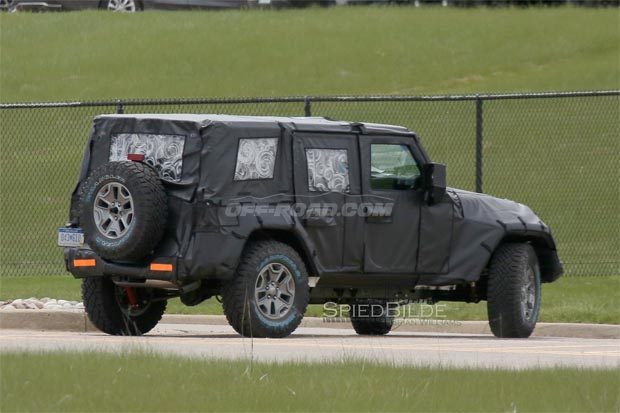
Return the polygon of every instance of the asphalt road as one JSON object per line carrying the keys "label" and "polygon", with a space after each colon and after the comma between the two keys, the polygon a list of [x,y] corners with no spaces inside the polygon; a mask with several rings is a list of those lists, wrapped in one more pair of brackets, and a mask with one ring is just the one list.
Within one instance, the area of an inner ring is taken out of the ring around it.
{"label": "asphalt road", "polygon": [[298,360],[319,361],[332,360],[345,361],[356,359],[401,365],[459,366],[477,368],[520,368],[566,366],[573,366],[597,368],[620,368],[620,339],[592,339],[537,337],[519,340],[511,339],[498,339],[489,335],[427,334],[394,331],[385,337],[362,337],[347,329],[321,328],[300,328],[291,337],[284,339],[252,339],[239,337],[229,326],[218,325],[172,324],[161,324],[154,330],[144,337],[114,337],[100,333],[46,332],[26,330],[0,330],[0,351],[82,350],[105,351],[117,353],[137,349],[193,357],[234,358],[251,358],[255,361],[276,361]]}

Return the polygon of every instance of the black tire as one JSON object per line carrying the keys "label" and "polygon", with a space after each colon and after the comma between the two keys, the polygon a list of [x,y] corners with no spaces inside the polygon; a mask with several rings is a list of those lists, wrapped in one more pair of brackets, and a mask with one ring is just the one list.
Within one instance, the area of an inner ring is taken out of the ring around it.
{"label": "black tire", "polygon": [[353,304],[351,307],[351,323],[356,333],[360,335],[386,335],[391,331],[393,324],[393,317],[388,316],[386,304],[384,301],[374,300],[369,300],[368,302]]}
{"label": "black tire", "polygon": [[535,328],[540,308],[541,292],[540,270],[537,257],[533,248],[528,244],[514,244],[502,244],[494,253],[490,264],[487,289],[487,307],[490,327],[494,335],[501,338],[528,338]]}
{"label": "black tire", "polygon": [[[229,323],[239,334],[248,337],[258,337],[281,338],[290,335],[300,324],[309,301],[308,275],[304,262],[296,251],[289,245],[275,241],[267,240],[254,242],[246,247],[234,278],[226,284],[222,295],[223,309]],[[262,271],[272,264],[278,267],[282,272],[289,271],[284,276],[290,276],[294,285],[294,293],[287,311],[281,315],[276,314],[271,318],[265,314],[264,304],[259,304],[257,297],[258,284]]]}
{"label": "black tire", "polygon": [[144,288],[135,288],[134,291],[140,304],[135,308],[131,308],[128,303],[126,293],[122,288],[115,285],[110,279],[102,277],[84,278],[82,284],[82,296],[85,309],[89,319],[99,330],[111,335],[118,335],[135,336],[145,334],[157,325],[166,310],[167,300],[153,301],[152,290]]}
{"label": "black tire", "polygon": [[[135,162],[110,162],[95,169],[81,187],[80,212],[80,225],[83,229],[85,234],[85,241],[93,251],[103,258],[114,261],[139,261],[152,252],[163,236],[168,216],[167,197],[163,186],[156,171],[146,164]],[[102,232],[95,221],[94,210],[98,195],[107,184],[120,184],[128,190],[132,200],[132,220],[125,228],[126,232],[116,238],[111,238]]]}

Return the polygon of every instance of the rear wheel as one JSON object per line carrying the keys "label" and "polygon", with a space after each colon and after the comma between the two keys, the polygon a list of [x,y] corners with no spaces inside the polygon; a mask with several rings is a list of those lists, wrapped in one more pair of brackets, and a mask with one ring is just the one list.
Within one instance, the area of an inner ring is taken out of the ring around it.
{"label": "rear wheel", "polygon": [[393,325],[393,317],[388,316],[388,311],[386,303],[384,301],[374,300],[369,300],[368,302],[355,304],[351,308],[351,322],[353,327],[357,334],[362,335],[385,335],[389,333]]}
{"label": "rear wheel", "polygon": [[535,327],[539,313],[541,297],[541,286],[539,264],[534,250],[530,244],[503,244],[496,250],[491,260],[487,290],[487,307],[490,327],[495,336],[505,338],[526,338],[530,336]]}
{"label": "rear wheel", "polygon": [[133,336],[145,334],[156,326],[166,309],[167,301],[163,299],[157,300],[151,289],[143,288],[128,289],[116,286],[110,279],[101,277],[82,279],[82,296],[86,312],[90,321],[101,331],[111,335],[124,335]]}
{"label": "rear wheel", "polygon": [[271,240],[254,242],[247,247],[243,255],[235,277],[225,286],[222,299],[224,312],[231,326],[241,335],[251,337],[262,337],[279,338],[289,336],[300,323],[309,301],[308,275],[303,261],[297,252],[287,244]]}
{"label": "rear wheel", "polygon": [[135,162],[109,162],[93,171],[82,186],[80,205],[80,224],[85,233],[85,240],[89,247],[104,259],[119,261],[139,261],[151,252],[163,236],[168,215],[167,202],[165,190],[156,171],[146,164]]}

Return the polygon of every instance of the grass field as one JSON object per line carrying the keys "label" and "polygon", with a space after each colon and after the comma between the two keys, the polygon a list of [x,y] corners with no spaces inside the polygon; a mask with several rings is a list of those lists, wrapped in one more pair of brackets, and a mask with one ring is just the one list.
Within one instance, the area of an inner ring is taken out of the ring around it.
{"label": "grass field", "polygon": [[333,94],[424,94],[501,91],[606,89],[619,87],[618,68],[618,10],[571,8],[545,9],[474,9],[390,7],[361,7],[300,10],[260,11],[235,11],[212,13],[145,13],[122,16],[99,12],[42,15],[28,14],[0,15],[0,101],[27,101],[120,98]]}
{"label": "grass field", "polygon": [[1,354],[0,384],[2,389],[0,411],[61,411],[65,412],[110,411],[426,411],[548,411],[611,412],[620,409],[618,370],[597,370],[561,369],[513,371],[505,370],[473,370],[442,368],[402,368],[359,363],[302,364],[298,363],[267,364],[196,359],[192,360],[139,354],[119,355],[53,353],[49,354]]}
{"label": "grass field", "polygon": [[[555,283],[543,285],[540,321],[547,322],[564,322],[620,324],[620,277],[566,277]],[[69,277],[51,277],[8,277],[0,278],[0,300],[34,297],[41,298],[46,297],[80,301],[80,282]],[[448,319],[457,320],[487,320],[486,302],[475,304],[441,302],[445,307],[443,312]],[[178,299],[169,301],[167,313],[186,314],[222,314],[221,304],[214,299],[208,300],[197,306],[191,307],[184,306]],[[311,305],[305,315],[323,317],[321,305]]]}

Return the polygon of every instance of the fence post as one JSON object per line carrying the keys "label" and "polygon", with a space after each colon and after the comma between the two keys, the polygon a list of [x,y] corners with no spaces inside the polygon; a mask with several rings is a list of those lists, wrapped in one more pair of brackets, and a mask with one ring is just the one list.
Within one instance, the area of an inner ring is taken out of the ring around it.
{"label": "fence post", "polygon": [[311,101],[310,97],[306,96],[304,99],[304,114],[307,118],[308,117],[312,116],[311,109]]}
{"label": "fence post", "polygon": [[121,100],[118,100],[117,102],[116,113],[119,114],[124,114],[124,106]]}
{"label": "fence post", "polygon": [[475,184],[476,192],[481,193],[483,192],[483,98],[476,94],[476,133],[475,156]]}

